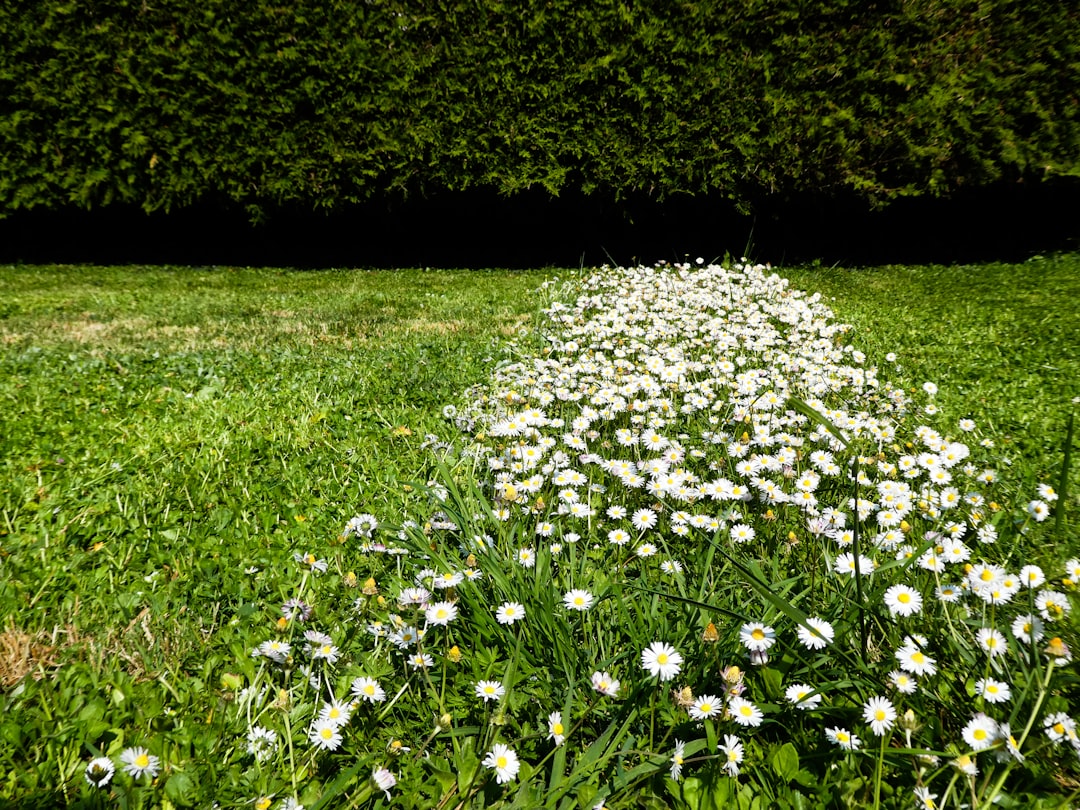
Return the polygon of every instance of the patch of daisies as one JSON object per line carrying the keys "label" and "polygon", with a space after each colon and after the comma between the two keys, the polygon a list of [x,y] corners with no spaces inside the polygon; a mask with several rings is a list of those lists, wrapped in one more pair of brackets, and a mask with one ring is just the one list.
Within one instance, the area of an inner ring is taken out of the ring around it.
{"label": "patch of daisies", "polygon": [[[604,702],[653,695],[633,732],[648,761],[677,781],[692,769],[713,767],[736,780],[780,742],[827,747],[850,769],[877,750],[869,738],[922,755],[890,758],[926,807],[949,800],[957,772],[972,785],[979,770],[1018,768],[1028,757],[1080,752],[1076,723],[1055,684],[1071,658],[1067,626],[1080,560],[1046,572],[1014,552],[1044,531],[1057,495],[1043,485],[1019,506],[1002,505],[992,443],[970,420],[935,427],[937,389],[931,382],[906,394],[850,343],[819,295],[801,294],[763,266],[675,265],[603,269],[581,283],[579,296],[549,305],[542,341],[495,370],[492,380],[443,412],[459,434],[452,441],[428,440],[458,478],[431,483],[432,509],[385,530],[371,514],[349,520],[344,533],[349,556],[368,561],[370,579],[346,575],[343,583],[358,590],[348,622],[324,633],[302,586],[281,608],[279,633],[251,651],[259,673],[236,697],[236,714],[246,724],[249,763],[283,757],[281,714],[300,702],[311,708],[299,743],[311,758],[339,750],[353,729],[362,729],[354,745],[371,759],[368,791],[387,793],[418,760],[402,752],[437,750],[440,734],[463,720],[479,725],[481,769],[500,786],[547,764],[560,745],[571,768],[605,726],[589,724]],[[739,581],[741,563],[785,560],[816,588],[782,610],[765,598],[721,603],[705,627],[671,630],[686,615],[678,600],[663,600],[654,626],[628,628],[618,653],[584,642],[567,651],[581,679],[547,691],[499,677],[528,644],[537,644],[541,618],[582,628],[592,615],[612,614],[613,577],[675,594],[684,583],[707,576],[701,561],[711,548],[725,579]],[[371,742],[393,708],[414,693],[428,694],[440,715],[416,717],[417,739]],[[326,575],[327,560],[306,550],[295,557],[305,584]],[[482,672],[460,664],[486,646],[495,651]],[[669,727],[655,733],[656,701],[663,701]],[[462,487],[475,492],[466,510],[454,498]],[[710,750],[689,740],[715,739]]]}

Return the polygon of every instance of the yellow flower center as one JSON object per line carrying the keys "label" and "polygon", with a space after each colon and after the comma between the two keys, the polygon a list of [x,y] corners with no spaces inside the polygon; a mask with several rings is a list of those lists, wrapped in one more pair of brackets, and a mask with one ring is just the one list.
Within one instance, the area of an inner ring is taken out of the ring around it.
{"label": "yellow flower center", "polygon": [[904,604],[910,603],[911,599],[910,594],[905,592],[901,592],[898,597],[898,601]]}
{"label": "yellow flower center", "polygon": [[564,727],[562,723],[555,723],[552,728],[553,733],[556,735],[562,735],[564,732]]}
{"label": "yellow flower center", "polygon": [[883,710],[879,709],[875,711],[875,719],[880,722],[886,720],[886,714]]}
{"label": "yellow flower center", "polygon": [[140,768],[147,768],[149,765],[149,758],[147,754],[139,754],[135,759],[135,764]]}
{"label": "yellow flower center", "polygon": [[657,662],[662,665],[668,663],[668,658],[667,654],[662,653],[657,656]]}
{"label": "yellow flower center", "polygon": [[981,741],[985,739],[987,735],[985,730],[981,728],[976,728],[973,732],[972,736],[976,740]]}
{"label": "yellow flower center", "polygon": [[508,761],[505,756],[498,756],[496,763],[498,768],[503,769],[507,767]]}
{"label": "yellow flower center", "polygon": [[375,690],[374,685],[368,684],[363,688],[363,692],[368,695],[375,695]]}
{"label": "yellow flower center", "polygon": [[751,634],[752,638],[758,641],[763,640],[765,636],[764,632],[759,628],[755,628]]}
{"label": "yellow flower center", "polygon": [[921,664],[925,661],[925,655],[917,651],[912,654],[911,659],[914,663]]}
{"label": "yellow flower center", "polygon": [[699,707],[699,711],[704,714],[708,714],[712,712],[712,707],[710,703],[702,703]]}

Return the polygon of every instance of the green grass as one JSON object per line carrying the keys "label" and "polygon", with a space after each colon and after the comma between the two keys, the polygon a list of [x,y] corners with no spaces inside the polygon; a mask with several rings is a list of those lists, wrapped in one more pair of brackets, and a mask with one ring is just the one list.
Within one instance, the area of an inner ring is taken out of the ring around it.
{"label": "green grass", "polygon": [[929,379],[942,389],[938,399],[944,413],[973,419],[992,430],[1004,442],[1015,445],[1040,478],[1059,474],[1065,422],[1074,398],[1080,397],[1080,321],[1075,314],[1080,295],[1080,255],[1069,254],[1034,258],[1022,264],[987,264],[972,266],[890,266],[851,269],[816,267],[786,268],[779,271],[803,289],[822,292],[840,320],[857,325],[851,340],[885,367],[884,353],[896,352],[906,381],[916,386]]}
{"label": "green grass", "polygon": [[[0,267],[0,615],[4,616],[0,729],[0,797],[28,805],[79,800],[87,791],[81,772],[101,739],[118,748],[153,736],[169,766],[161,795],[176,806],[207,806],[217,795],[261,795],[274,784],[238,766],[226,718],[230,675],[243,673],[249,650],[271,632],[280,602],[294,594],[292,553],[332,549],[332,571],[339,579],[360,563],[336,543],[345,519],[369,511],[388,523],[417,508],[417,487],[433,473],[424,435],[446,431],[440,408],[489,375],[507,340],[532,324],[543,297],[536,290],[551,272],[310,271],[215,268]],[[1080,256],[1068,255],[1009,265],[966,267],[795,268],[780,270],[798,287],[820,291],[853,331],[847,338],[883,368],[882,376],[915,387],[933,380],[944,420],[971,417],[1018,461],[1001,471],[1007,487],[1020,494],[1042,480],[1058,486],[1066,419],[1080,390],[1080,329],[1074,311],[1080,296]],[[1077,553],[1077,472],[1072,470],[1062,547],[1036,552],[1043,565]],[[486,675],[503,675],[495,659],[484,664]],[[898,370],[883,360],[886,352],[898,353]]]}
{"label": "green grass", "polygon": [[[442,426],[441,408],[501,357],[499,345],[529,321],[540,303],[535,292],[547,275],[539,272],[336,272],[203,268],[6,267],[0,270],[0,613],[9,632],[4,675],[14,678],[34,663],[34,678],[4,685],[8,710],[1,721],[0,790],[10,798],[54,792],[64,780],[80,780],[85,729],[164,722],[166,706],[186,721],[182,741],[197,739],[190,724],[212,713],[220,678],[249,631],[237,627],[282,587],[280,574],[293,552],[334,538],[355,511],[397,512],[406,497],[405,486],[426,472],[425,433]],[[36,656],[19,654],[32,642]],[[252,567],[268,574],[244,575]]]}

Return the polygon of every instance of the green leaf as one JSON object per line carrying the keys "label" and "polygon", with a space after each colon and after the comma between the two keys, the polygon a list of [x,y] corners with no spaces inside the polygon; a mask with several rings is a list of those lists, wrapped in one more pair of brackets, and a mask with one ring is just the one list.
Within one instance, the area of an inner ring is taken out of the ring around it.
{"label": "green leaf", "polygon": [[788,742],[776,749],[771,758],[771,764],[774,771],[783,782],[790,782],[796,777],[800,766],[800,759],[797,750],[793,744]]}

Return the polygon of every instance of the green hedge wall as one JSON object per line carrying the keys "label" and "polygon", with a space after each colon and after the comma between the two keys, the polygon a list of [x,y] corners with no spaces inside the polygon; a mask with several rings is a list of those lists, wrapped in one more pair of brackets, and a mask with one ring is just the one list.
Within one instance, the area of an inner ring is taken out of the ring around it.
{"label": "green hedge wall", "polygon": [[1080,5],[1059,0],[739,0],[358,0],[200,0],[7,0],[0,8],[0,214],[21,208],[134,203],[150,210],[221,198],[247,206],[298,204],[333,209],[380,194],[491,186],[509,194],[525,188],[665,196],[716,190],[745,206],[776,193],[855,191],[877,201],[900,195],[937,194],[994,181],[1080,174]]}

